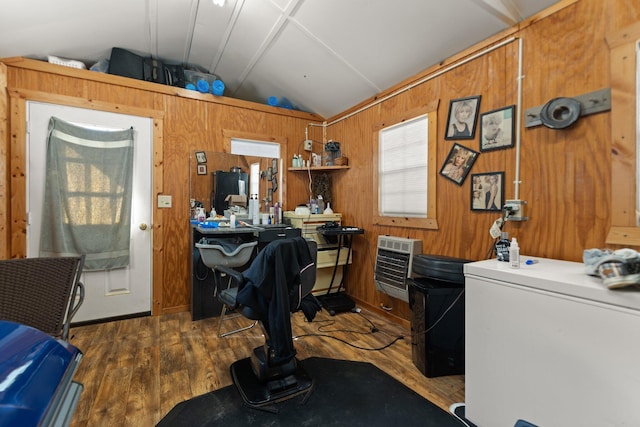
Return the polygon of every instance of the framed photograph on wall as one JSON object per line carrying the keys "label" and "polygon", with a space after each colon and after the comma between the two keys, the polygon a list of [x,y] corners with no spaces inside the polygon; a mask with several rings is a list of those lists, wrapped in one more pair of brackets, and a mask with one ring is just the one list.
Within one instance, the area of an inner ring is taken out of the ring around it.
{"label": "framed photograph on wall", "polygon": [[197,167],[197,175],[206,175],[207,173],[207,168],[206,164],[198,164]]}
{"label": "framed photograph on wall", "polygon": [[515,123],[514,119],[515,109],[515,104],[507,107],[487,112],[481,115],[480,151],[487,151],[512,147],[514,146],[514,139]]}
{"label": "framed photograph on wall", "polygon": [[488,172],[488,173],[471,174],[472,183],[471,188],[471,210],[476,211],[501,211],[504,203],[504,172]]}
{"label": "framed photograph on wall", "polygon": [[206,155],[204,151],[199,151],[195,153],[196,155],[196,159],[198,164],[206,163],[207,162]]}
{"label": "framed photograph on wall", "polygon": [[456,143],[451,149],[443,166],[440,172],[441,175],[455,182],[456,184],[461,185],[464,181],[479,153],[475,151]]}
{"label": "framed photograph on wall", "polygon": [[445,140],[452,140],[473,139],[475,136],[475,132],[481,96],[473,96],[469,97],[456,99],[450,101],[449,112],[447,122],[447,128],[445,134]]}

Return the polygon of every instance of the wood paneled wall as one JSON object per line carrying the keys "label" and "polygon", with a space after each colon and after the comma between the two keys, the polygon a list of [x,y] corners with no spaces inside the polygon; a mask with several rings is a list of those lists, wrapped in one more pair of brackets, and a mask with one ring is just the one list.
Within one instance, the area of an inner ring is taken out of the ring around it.
{"label": "wood paneled wall", "polygon": [[[153,314],[187,311],[190,307],[191,259],[189,213],[190,185],[190,158],[196,150],[211,152],[227,152],[229,135],[258,137],[264,140],[285,142],[281,152],[287,157],[289,143],[296,148],[303,140],[308,123],[320,123],[320,118],[312,114],[288,110],[227,98],[220,98],[185,90],[120,77],[73,69],[21,58],[4,59],[0,73],[0,85],[6,82],[0,97],[0,154],[0,171],[6,172],[0,184],[0,229],[5,237],[0,248],[0,258],[22,257],[26,255],[25,165],[25,100],[30,99],[67,105],[101,107],[115,111],[156,117],[154,152],[153,246],[154,250]],[[155,206],[157,194],[172,195],[173,208],[159,209]],[[310,129],[313,139],[321,139],[321,128]],[[209,162],[210,171],[217,167]]]}
{"label": "wood paneled wall", "polygon": [[[437,167],[441,168],[454,141],[443,139],[450,100],[467,96],[482,95],[480,113],[517,103],[518,41],[514,41],[383,102],[331,125],[349,112],[328,120],[327,137],[339,141],[350,160],[351,170],[334,175],[335,211],[343,213],[344,222],[364,228],[367,235],[354,241],[355,256],[347,287],[356,299],[377,308],[382,304],[393,307],[391,314],[407,320],[410,313],[408,305],[376,292],[373,279],[373,264],[378,235],[385,234],[422,239],[423,252],[473,260],[484,259],[492,242],[489,229],[499,213],[470,211],[470,178],[461,187],[439,175],[437,182],[437,209],[438,231],[376,226],[371,222],[373,181],[371,161],[375,126],[400,112],[415,108],[435,99],[440,101],[438,112]],[[521,130],[520,199],[528,201],[526,211],[529,221],[507,223],[504,230],[518,238],[523,256],[555,258],[581,262],[584,248],[604,248],[611,217],[611,116],[625,111],[611,111],[583,117],[573,126],[564,130],[553,130],[540,126]],[[580,0],[563,2],[549,12],[533,18],[516,29],[504,32],[379,95],[377,99],[419,81],[451,64],[465,60],[487,47],[515,37],[523,40],[522,110],[542,105],[553,98],[561,96],[571,97],[610,87],[609,51],[604,36],[640,19],[640,2],[627,0]],[[481,152],[470,173],[505,171],[505,199],[514,198],[516,149]],[[476,131],[476,139],[457,142],[479,151],[479,137]],[[371,99],[351,109],[355,111],[375,101]]]}
{"label": "wood paneled wall", "polygon": [[[516,40],[360,112],[373,98],[330,120],[326,130],[310,126],[310,138],[320,142],[324,137],[342,142],[342,152],[349,157],[351,169],[331,172],[334,211],[343,213],[344,223],[364,228],[367,233],[354,239],[354,260],[346,286],[349,293],[362,303],[378,309],[381,304],[391,308],[389,315],[402,321],[409,318],[409,305],[376,292],[372,276],[377,236],[383,234],[422,239],[424,252],[473,260],[484,259],[492,242],[488,230],[499,214],[470,211],[470,178],[461,186],[441,177],[437,178],[437,230],[375,226],[371,223],[373,182],[372,151],[375,127],[386,119],[438,100],[437,167],[441,167],[454,141],[443,140],[450,99],[482,94],[480,113],[517,103],[518,42]],[[95,76],[89,72],[19,59],[6,61],[0,71],[0,84],[8,90],[28,90],[163,112],[162,146],[155,169],[161,171],[161,193],[173,195],[174,208],[153,211],[163,228],[154,233],[162,239],[153,245],[162,266],[153,266],[161,277],[154,299],[158,314],[189,309],[190,290],[188,201],[189,197],[189,155],[195,150],[224,151],[224,129],[286,138],[288,154],[300,152],[307,124],[322,119],[305,113],[281,111],[269,107],[226,98],[214,102],[197,93],[111,76]],[[613,111],[583,117],[569,129],[553,130],[540,126],[521,130],[520,198],[527,201],[528,222],[508,223],[504,229],[519,239],[522,255],[581,261],[583,249],[604,246],[611,215],[611,115],[625,113]],[[605,35],[640,20],[640,4],[635,0],[568,0],[516,27],[496,36],[380,94],[376,100],[431,75],[442,68],[467,59],[487,47],[515,37],[523,40],[522,110],[542,105],[555,96],[576,96],[610,86],[609,55]],[[6,97],[0,96],[1,179],[0,191],[0,231],[7,237],[23,231],[24,225],[9,216],[9,204],[24,201],[24,191],[9,189],[12,176],[25,171],[9,170],[11,121],[24,120],[12,111]],[[515,148],[481,153],[470,173],[505,171],[505,198],[514,198]],[[291,209],[309,198],[307,174],[286,172],[286,208]],[[20,256],[26,248],[5,241],[0,249],[2,257]],[[458,142],[478,151],[478,138]]]}

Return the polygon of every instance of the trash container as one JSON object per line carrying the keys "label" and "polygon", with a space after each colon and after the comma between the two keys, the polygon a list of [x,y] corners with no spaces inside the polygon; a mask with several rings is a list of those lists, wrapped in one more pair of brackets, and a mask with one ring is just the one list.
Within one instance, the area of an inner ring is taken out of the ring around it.
{"label": "trash container", "polygon": [[413,256],[412,265],[413,278],[409,280],[409,302],[411,313],[412,358],[415,366],[427,377],[464,374],[464,280],[463,265],[471,260],[422,254]]}

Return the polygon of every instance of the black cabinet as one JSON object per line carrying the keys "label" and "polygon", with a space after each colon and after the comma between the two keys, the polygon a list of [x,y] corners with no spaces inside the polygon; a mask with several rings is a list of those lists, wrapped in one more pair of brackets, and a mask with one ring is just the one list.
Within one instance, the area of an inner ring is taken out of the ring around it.
{"label": "black cabinet", "polygon": [[428,283],[428,279],[410,279],[409,294],[409,301],[411,309],[412,359],[415,366],[427,377],[464,374],[464,302],[463,287],[440,287],[436,284]]}
{"label": "black cabinet", "polygon": [[420,277],[409,279],[409,302],[411,310],[412,359],[415,366],[427,377],[464,374],[465,356],[465,309],[463,264],[471,261],[455,258],[423,254],[414,256],[412,272]]}

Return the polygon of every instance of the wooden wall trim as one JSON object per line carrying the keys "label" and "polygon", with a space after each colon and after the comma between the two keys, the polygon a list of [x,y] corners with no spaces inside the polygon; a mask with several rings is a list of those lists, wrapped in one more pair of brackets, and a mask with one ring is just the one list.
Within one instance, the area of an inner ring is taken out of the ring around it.
{"label": "wooden wall trim", "polygon": [[164,289],[164,267],[163,258],[165,254],[164,215],[164,210],[159,208],[157,202],[158,198],[164,191],[164,121],[158,117],[153,117],[153,140],[152,159],[153,163],[152,176],[152,190],[153,194],[152,201],[154,205],[152,209],[153,214],[151,231],[152,231],[152,294],[151,298],[152,304],[152,316],[163,314]]}
{"label": "wooden wall trim", "polygon": [[0,63],[0,237],[0,259],[4,259],[8,258],[10,250],[10,201],[8,184],[9,182],[9,170],[7,166],[9,164],[10,148],[9,139],[8,116],[7,73],[7,68],[5,64]]}
{"label": "wooden wall trim", "polygon": [[[27,156],[26,149],[26,101],[20,98],[10,97],[10,110],[11,114],[10,123],[10,131],[11,137],[9,162],[10,174],[9,182],[11,198],[10,205],[10,217],[11,225],[10,248],[9,257],[14,258],[22,258],[26,257],[26,226],[27,222],[26,213],[26,160]],[[20,197],[17,195],[25,195],[25,197]]]}
{"label": "wooden wall trim", "polygon": [[231,152],[231,138],[259,141],[278,143],[281,145],[281,158],[286,159],[286,151],[287,138],[283,136],[278,136],[252,132],[240,131],[229,129],[222,129],[222,135],[224,139],[224,152],[229,153]]}
{"label": "wooden wall trim", "polygon": [[83,98],[61,95],[57,95],[39,91],[20,89],[10,89],[8,92],[10,97],[22,99],[26,101],[36,101],[88,109],[131,115],[142,117],[148,117],[154,119],[162,120],[164,116],[164,112],[159,110],[140,108],[93,100],[89,98]]}
{"label": "wooden wall trim", "polygon": [[[372,151],[373,155],[372,165],[373,171],[372,191],[373,201],[372,223],[375,225],[410,228],[438,229],[436,203],[437,199],[436,184],[437,175],[436,156],[438,140],[437,128],[438,124],[437,115],[439,100],[434,100],[423,106],[410,110],[375,125],[373,131]],[[379,211],[379,161],[379,132],[386,127],[395,125],[420,116],[428,113],[428,151],[427,156],[428,184],[427,218],[416,218],[402,217],[380,216]]]}
{"label": "wooden wall trim", "polygon": [[606,239],[606,243],[627,246],[640,246],[640,232],[638,228],[637,198],[637,153],[636,120],[638,116],[636,100],[637,91],[636,82],[636,44],[640,39],[640,21],[617,31],[607,34],[606,41],[610,49],[611,89],[612,103],[611,128],[612,143],[611,152],[611,180],[612,184],[611,199],[612,212],[611,217],[611,226]]}
{"label": "wooden wall trim", "polygon": [[[157,208],[155,201],[163,188],[163,122],[164,112],[159,110],[138,108],[93,100],[68,96],[56,95],[38,91],[17,89],[7,90],[11,101],[12,118],[11,123],[11,148],[10,162],[12,175],[9,181],[12,195],[26,194],[26,145],[26,101],[36,101],[68,106],[151,118],[153,122],[153,146],[152,151],[153,173],[152,178],[153,222],[151,227],[152,241],[152,315],[161,314],[163,298],[163,256],[164,248],[163,219],[162,210]],[[11,230],[11,245],[7,254],[15,258],[26,257],[26,198],[12,197],[11,210],[12,225]]]}

